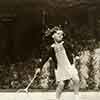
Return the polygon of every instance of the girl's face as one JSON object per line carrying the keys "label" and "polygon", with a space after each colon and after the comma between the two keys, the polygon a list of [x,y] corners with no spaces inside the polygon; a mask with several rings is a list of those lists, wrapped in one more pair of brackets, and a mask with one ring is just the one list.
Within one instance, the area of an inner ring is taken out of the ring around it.
{"label": "girl's face", "polygon": [[63,38],[64,33],[63,32],[62,30],[57,30],[52,36],[53,39],[57,42],[61,42]]}

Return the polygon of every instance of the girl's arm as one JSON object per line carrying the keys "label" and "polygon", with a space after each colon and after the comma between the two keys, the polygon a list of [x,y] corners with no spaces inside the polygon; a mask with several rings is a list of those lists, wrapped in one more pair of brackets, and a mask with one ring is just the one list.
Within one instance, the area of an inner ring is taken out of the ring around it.
{"label": "girl's arm", "polygon": [[42,68],[46,62],[50,61],[52,58],[52,48],[50,48],[48,52],[49,53],[41,57],[42,61],[41,60],[41,65],[40,69],[42,70]]}

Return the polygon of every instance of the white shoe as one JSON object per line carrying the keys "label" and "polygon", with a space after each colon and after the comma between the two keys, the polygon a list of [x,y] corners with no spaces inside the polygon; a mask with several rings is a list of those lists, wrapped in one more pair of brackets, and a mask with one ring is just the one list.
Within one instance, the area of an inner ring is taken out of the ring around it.
{"label": "white shoe", "polygon": [[79,97],[79,95],[75,95],[75,100],[80,100]]}

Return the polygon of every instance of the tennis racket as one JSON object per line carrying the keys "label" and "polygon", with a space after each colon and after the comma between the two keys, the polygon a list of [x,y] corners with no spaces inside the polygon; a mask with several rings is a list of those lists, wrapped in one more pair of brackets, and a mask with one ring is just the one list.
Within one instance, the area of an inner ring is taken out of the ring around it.
{"label": "tennis racket", "polygon": [[28,90],[31,85],[36,78],[38,73],[40,72],[40,69],[38,68],[35,73],[34,77],[33,78],[25,89],[21,89],[17,90],[17,93],[22,92],[28,93]]}

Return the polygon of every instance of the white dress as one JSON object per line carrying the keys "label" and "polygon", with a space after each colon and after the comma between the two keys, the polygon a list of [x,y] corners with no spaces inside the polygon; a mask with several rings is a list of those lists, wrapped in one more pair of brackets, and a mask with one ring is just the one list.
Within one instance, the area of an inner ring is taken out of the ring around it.
{"label": "white dress", "polygon": [[59,81],[71,79],[73,76],[73,75],[77,74],[77,71],[75,67],[71,65],[68,59],[65,49],[63,45],[64,42],[60,42],[62,43],[53,44],[52,46],[54,49],[55,54],[57,59],[57,69],[55,71],[56,81]]}

